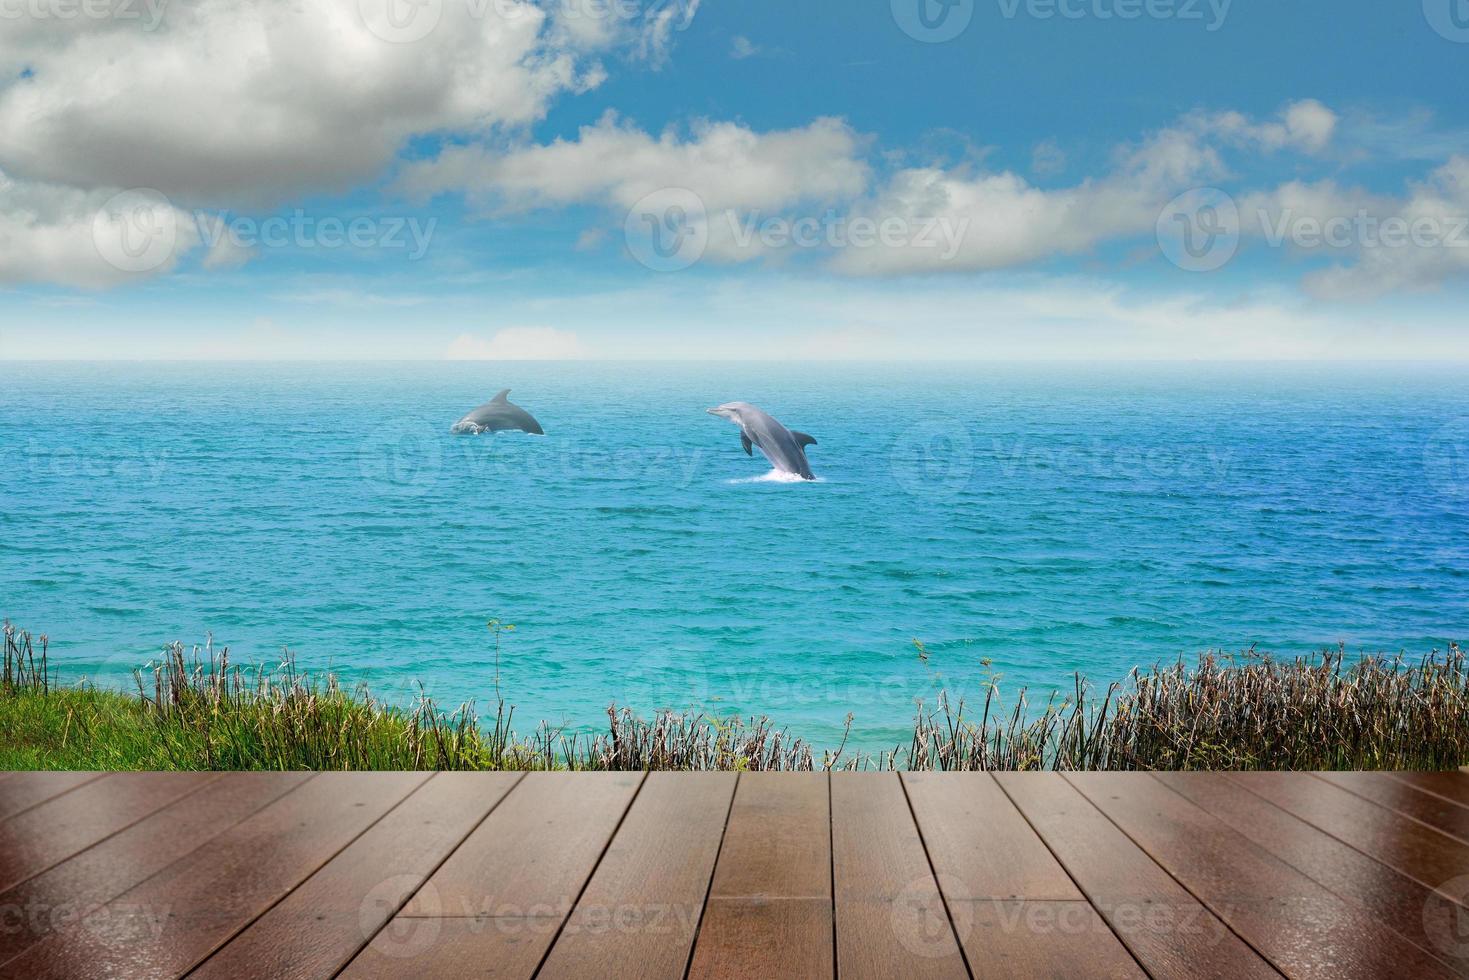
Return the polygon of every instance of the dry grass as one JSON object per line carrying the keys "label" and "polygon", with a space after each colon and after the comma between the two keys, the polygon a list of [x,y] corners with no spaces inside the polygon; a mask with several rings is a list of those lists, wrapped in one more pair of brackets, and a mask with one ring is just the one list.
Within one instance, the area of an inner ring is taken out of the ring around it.
{"label": "dry grass", "polygon": [[289,654],[273,669],[233,665],[227,649],[170,645],[148,671],[139,672],[137,695],[58,687],[48,671],[46,636],[37,655],[32,637],[7,625],[0,688],[0,732],[26,746],[9,757],[16,766],[211,769],[396,769],[785,770],[899,768],[948,770],[1123,769],[1447,769],[1469,762],[1469,664],[1458,646],[1420,658],[1367,656],[1351,661],[1339,650],[1285,661],[1251,650],[1234,658],[1210,654],[1138,672],[1096,696],[1079,676],[1070,697],[1052,696],[1035,711],[1022,690],[1009,706],[991,684],[976,708],[941,694],[932,709],[920,705],[908,748],[872,756],[847,751],[846,742],[824,753],[763,717],[739,718],[659,711],[647,720],[627,708],[609,707],[607,732],[571,733],[541,725],[523,739],[512,730],[513,708],[497,696],[495,715],[482,721],[471,703],[446,712],[422,694],[408,709],[376,701],[364,687],[348,693],[331,673],[316,678],[299,670]]}

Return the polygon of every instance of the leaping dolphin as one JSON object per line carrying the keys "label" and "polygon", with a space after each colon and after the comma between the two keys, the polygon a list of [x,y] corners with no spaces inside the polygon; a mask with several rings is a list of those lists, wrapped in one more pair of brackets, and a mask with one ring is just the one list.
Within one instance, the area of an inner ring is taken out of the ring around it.
{"label": "leaping dolphin", "polygon": [[485,432],[495,432],[509,430],[518,430],[533,434],[544,435],[543,429],[534,417],[522,408],[508,401],[509,389],[503,389],[492,400],[475,409],[456,423],[450,431],[455,434],[469,434],[478,435]]}
{"label": "leaping dolphin", "polygon": [[746,402],[731,402],[706,410],[712,414],[726,419],[740,426],[742,445],[748,455],[753,455],[753,448],[758,447],[776,469],[810,481],[815,479],[805,455],[804,446],[816,444],[816,440],[806,433],[790,430],[764,411]]}

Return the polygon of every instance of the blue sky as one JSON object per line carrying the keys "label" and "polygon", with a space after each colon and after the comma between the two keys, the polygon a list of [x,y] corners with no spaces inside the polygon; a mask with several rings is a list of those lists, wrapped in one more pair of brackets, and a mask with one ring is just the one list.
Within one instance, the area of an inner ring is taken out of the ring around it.
{"label": "blue sky", "polygon": [[[1461,0],[956,0],[945,21],[939,1],[628,0],[613,13],[601,0],[424,0],[422,8],[389,8],[408,0],[343,0],[300,11],[285,3],[114,1],[109,17],[62,19],[48,0],[6,6],[0,89],[0,357],[357,358],[523,357],[902,358],[1463,358],[1469,232],[1469,4]],[[920,2],[946,40],[910,36]]]}

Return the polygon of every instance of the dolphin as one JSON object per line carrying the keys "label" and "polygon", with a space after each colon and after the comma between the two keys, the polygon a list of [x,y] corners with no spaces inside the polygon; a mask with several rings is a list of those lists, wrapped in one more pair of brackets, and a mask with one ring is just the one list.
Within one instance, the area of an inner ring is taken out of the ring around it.
{"label": "dolphin", "polygon": [[758,447],[776,469],[809,480],[815,479],[805,455],[804,446],[817,444],[812,436],[801,432],[790,430],[764,411],[746,402],[731,402],[706,410],[710,414],[727,419],[740,427],[742,446],[748,455],[753,455],[753,448]]}
{"label": "dolphin", "polygon": [[478,407],[456,423],[450,431],[455,434],[469,434],[478,435],[485,432],[516,430],[544,436],[544,430],[532,415],[520,407],[508,401],[509,389],[503,389],[490,401]]}

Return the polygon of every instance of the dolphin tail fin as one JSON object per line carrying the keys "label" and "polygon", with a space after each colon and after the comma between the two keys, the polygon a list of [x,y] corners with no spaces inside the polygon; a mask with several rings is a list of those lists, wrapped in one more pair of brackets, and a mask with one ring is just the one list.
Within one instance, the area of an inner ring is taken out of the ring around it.
{"label": "dolphin tail fin", "polygon": [[792,430],[791,434],[795,439],[798,445],[804,448],[805,446],[817,444],[817,440],[810,435],[803,432]]}
{"label": "dolphin tail fin", "polygon": [[508,396],[511,389],[503,389],[491,399],[491,403],[504,403],[508,401]]}
{"label": "dolphin tail fin", "polygon": [[742,446],[747,455],[753,456],[753,445],[751,440],[747,434],[742,431],[741,434],[741,440]]}

